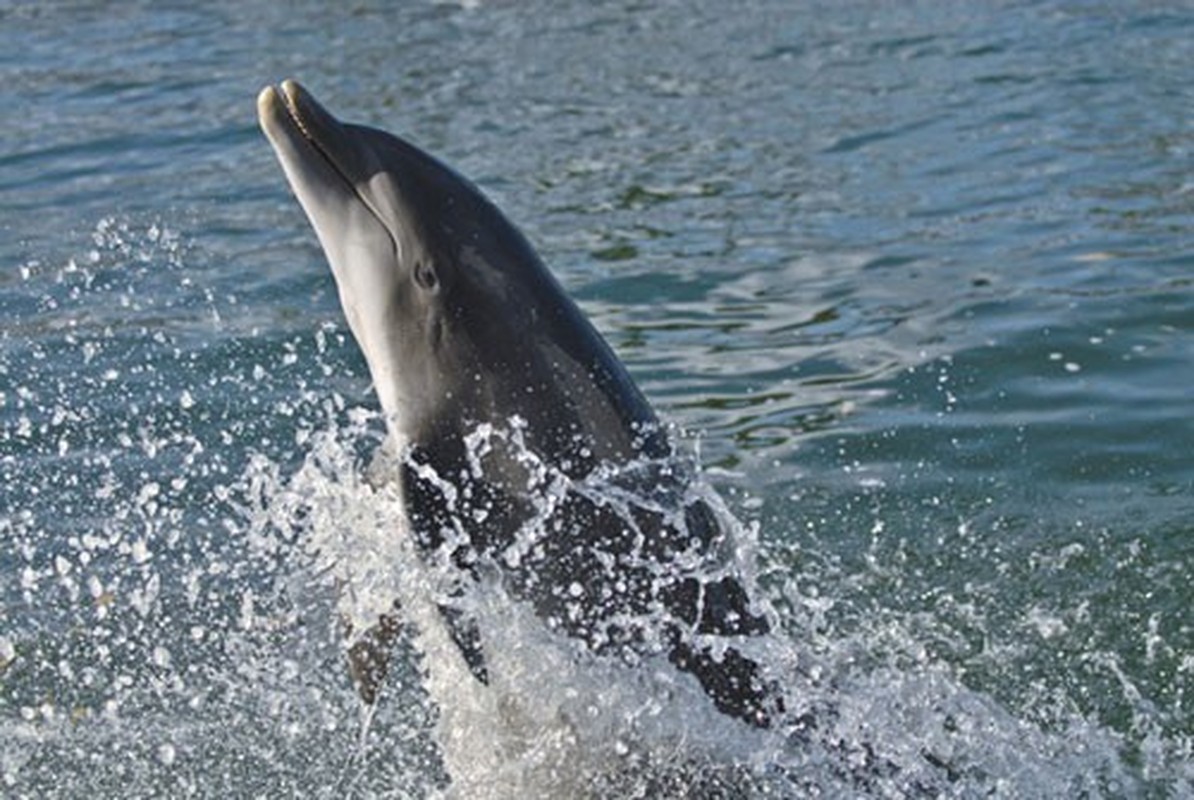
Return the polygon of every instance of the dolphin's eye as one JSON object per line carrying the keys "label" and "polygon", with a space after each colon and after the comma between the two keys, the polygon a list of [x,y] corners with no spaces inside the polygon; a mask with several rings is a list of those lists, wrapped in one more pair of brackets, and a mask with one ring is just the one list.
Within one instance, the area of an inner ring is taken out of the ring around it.
{"label": "dolphin's eye", "polygon": [[433,267],[428,261],[421,260],[416,263],[414,270],[414,280],[421,288],[427,291],[435,291],[438,287],[438,277]]}

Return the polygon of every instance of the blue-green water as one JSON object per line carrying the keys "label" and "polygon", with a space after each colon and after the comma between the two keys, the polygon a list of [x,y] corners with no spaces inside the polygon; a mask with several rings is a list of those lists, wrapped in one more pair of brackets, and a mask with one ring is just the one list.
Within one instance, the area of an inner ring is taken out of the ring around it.
{"label": "blue-green water", "polygon": [[[340,116],[405,134],[476,179],[528,234],[667,419],[690,431],[710,481],[757,539],[759,567],[804,682],[791,691],[834,710],[835,738],[863,743],[896,768],[866,784],[815,759],[761,765],[804,775],[771,793],[901,797],[933,784],[945,797],[1190,796],[1194,793],[1194,414],[1194,11],[1182,4],[794,4],[756,0],[740,4],[437,3],[327,4],[0,3],[0,712],[0,794],[7,796],[424,796],[446,786],[430,708],[412,665],[362,744],[357,707],[337,650],[334,616],[316,595],[310,528],[346,497],[377,436],[376,403],[315,240],[256,126],[253,98],[263,84],[297,76]],[[934,777],[922,754],[948,764]]]}

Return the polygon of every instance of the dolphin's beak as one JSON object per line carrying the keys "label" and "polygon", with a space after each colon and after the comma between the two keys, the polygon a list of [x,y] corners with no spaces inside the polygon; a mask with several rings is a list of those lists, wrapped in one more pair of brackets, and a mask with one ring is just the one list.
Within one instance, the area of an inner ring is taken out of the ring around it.
{"label": "dolphin's beak", "polygon": [[295,81],[287,79],[278,87],[266,86],[258,96],[258,112],[263,124],[284,124],[293,126],[306,138],[316,144],[344,136],[341,124],[315,100],[311,94]]}
{"label": "dolphin's beak", "polygon": [[293,143],[298,137],[307,138],[303,133],[301,123],[292,112],[289,97],[307,93],[296,83],[287,80],[280,88],[270,85],[263,88],[257,97],[257,108],[259,122],[268,139],[276,146],[283,141]]}
{"label": "dolphin's beak", "polygon": [[279,87],[267,86],[258,94],[257,107],[260,124],[268,139],[280,153],[312,155],[306,148],[312,148],[337,172],[350,184],[361,177],[361,155],[341,123],[327,111],[299,84],[292,80],[285,80]]}

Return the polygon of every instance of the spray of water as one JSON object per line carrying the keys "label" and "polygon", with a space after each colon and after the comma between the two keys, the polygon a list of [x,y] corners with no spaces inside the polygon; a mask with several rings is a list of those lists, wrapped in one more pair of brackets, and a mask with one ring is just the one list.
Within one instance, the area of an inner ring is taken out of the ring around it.
{"label": "spray of water", "polygon": [[[1176,739],[1157,731],[1147,776],[1123,756],[1123,735],[1086,717],[1061,693],[1040,696],[1051,723],[1029,722],[967,683],[930,645],[939,627],[919,613],[857,607],[859,622],[847,633],[825,621],[853,596],[838,588],[851,580],[806,542],[793,546],[792,525],[741,525],[703,477],[690,487],[720,516],[729,545],[717,554],[749,582],[773,620],[772,634],[745,645],[782,690],[786,712],[770,729],[756,729],[718,712],[693,678],[649,653],[635,663],[590,653],[581,641],[552,632],[495,570],[480,569],[477,583],[462,599],[441,564],[415,551],[386,461],[370,464],[381,443],[377,416],[340,395],[351,342],[334,328],[256,336],[228,321],[236,310],[188,272],[189,250],[161,224],[106,220],[96,231],[94,248],[58,268],[30,260],[19,279],[33,306],[15,314],[0,353],[4,514],[0,524],[0,783],[11,797],[136,796],[482,797],[1123,796],[1149,786],[1190,787]],[[347,675],[346,648],[396,603],[402,621],[380,698],[372,709],[362,705]],[[476,681],[445,630],[436,604],[447,596],[465,605],[485,634],[490,685]],[[599,476],[583,490],[613,505],[661,502],[613,476]],[[184,281],[178,306],[164,313],[155,281]],[[121,327],[91,311],[109,301],[130,309]],[[495,431],[478,431],[472,443],[478,458]],[[551,465],[538,465],[540,486],[554,486]]]}

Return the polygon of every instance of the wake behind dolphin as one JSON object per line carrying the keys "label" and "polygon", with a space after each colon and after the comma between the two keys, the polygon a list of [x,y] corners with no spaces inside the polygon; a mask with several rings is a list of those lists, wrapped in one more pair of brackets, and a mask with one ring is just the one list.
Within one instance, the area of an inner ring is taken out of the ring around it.
{"label": "wake behind dolphin", "polygon": [[[259,121],[326,253],[351,331],[365,355],[384,413],[410,531],[422,555],[449,570],[453,584],[435,600],[444,624],[477,682],[490,681],[487,636],[465,601],[484,575],[496,574],[512,596],[528,606],[547,629],[568,635],[596,656],[634,665],[659,654],[696,679],[716,709],[759,729],[773,724],[783,702],[747,646],[770,630],[723,551],[730,545],[714,509],[693,488],[693,476],[675,455],[666,432],[614,353],[548,271],[526,239],[473,184],[417,147],[387,132],[339,122],[295,82],[265,88],[258,97]],[[363,699],[373,703],[385,671],[387,648],[397,626],[388,615],[350,651],[353,675]]]}

